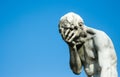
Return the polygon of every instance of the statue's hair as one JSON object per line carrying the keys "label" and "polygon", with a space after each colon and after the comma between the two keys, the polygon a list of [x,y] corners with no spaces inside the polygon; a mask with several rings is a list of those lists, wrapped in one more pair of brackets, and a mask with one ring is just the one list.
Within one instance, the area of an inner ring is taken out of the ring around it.
{"label": "statue's hair", "polygon": [[70,12],[66,14],[60,18],[60,22],[62,22],[66,21],[72,23],[79,22],[84,23],[84,22],[81,16],[73,12]]}

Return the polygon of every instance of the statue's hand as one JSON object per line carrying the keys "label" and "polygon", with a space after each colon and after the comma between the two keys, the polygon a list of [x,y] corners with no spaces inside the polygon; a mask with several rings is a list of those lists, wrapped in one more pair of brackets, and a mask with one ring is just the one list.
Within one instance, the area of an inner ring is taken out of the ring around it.
{"label": "statue's hand", "polygon": [[76,39],[75,38],[79,37],[80,32],[78,31],[80,30],[71,30],[69,29],[65,31],[65,40],[68,42],[73,42],[73,44]]}
{"label": "statue's hand", "polygon": [[76,44],[76,40],[77,40],[80,34],[80,30],[76,29],[78,28],[71,29],[73,28],[60,28],[60,32],[64,41],[70,45],[72,45]]}

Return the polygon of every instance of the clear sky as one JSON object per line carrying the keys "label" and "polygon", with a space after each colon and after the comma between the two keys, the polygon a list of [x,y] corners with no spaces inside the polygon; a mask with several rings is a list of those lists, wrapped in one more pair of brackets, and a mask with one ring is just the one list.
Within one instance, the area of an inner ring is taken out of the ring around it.
{"label": "clear sky", "polygon": [[[120,77],[120,23],[120,1],[118,0],[0,0],[0,77],[77,77],[79,76],[73,74],[69,67],[69,51],[67,45],[62,39],[58,31],[58,24],[60,17],[67,13],[72,11],[73,12],[78,13],[84,20],[86,25],[90,27],[96,28],[104,31],[108,34],[113,41],[118,59],[118,74]],[[84,72],[83,71],[79,77],[86,77]]]}

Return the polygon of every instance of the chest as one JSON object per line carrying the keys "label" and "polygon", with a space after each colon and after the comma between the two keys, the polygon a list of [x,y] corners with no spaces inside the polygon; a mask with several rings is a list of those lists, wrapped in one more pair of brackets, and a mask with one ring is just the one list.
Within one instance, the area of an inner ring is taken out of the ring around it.
{"label": "chest", "polygon": [[91,39],[87,41],[86,41],[83,46],[79,49],[79,53],[80,57],[84,60],[88,60],[88,61],[96,59],[97,55],[96,49],[94,45],[94,41]]}
{"label": "chest", "polygon": [[85,57],[92,59],[95,59],[97,54],[96,50],[93,39],[89,39],[91,40],[86,41],[83,47]]}

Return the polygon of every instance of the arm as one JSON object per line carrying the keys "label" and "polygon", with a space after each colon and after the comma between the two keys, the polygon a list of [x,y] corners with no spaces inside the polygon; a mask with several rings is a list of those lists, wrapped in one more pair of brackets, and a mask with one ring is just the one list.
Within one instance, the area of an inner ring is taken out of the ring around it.
{"label": "arm", "polygon": [[63,39],[68,45],[70,50],[70,66],[72,70],[75,74],[80,74],[82,66],[80,58],[77,50],[76,46],[78,43],[79,42],[75,42],[78,38],[79,40],[78,36],[79,37],[81,31],[80,28],[76,27],[72,27],[74,26],[69,24],[65,25],[62,23],[60,23],[59,28],[59,32],[60,32]]}
{"label": "arm", "polygon": [[81,60],[77,51],[77,50],[76,46],[73,47],[69,46],[70,50],[70,66],[73,72],[74,73],[78,75],[79,74],[80,74],[82,67],[82,65]]}

